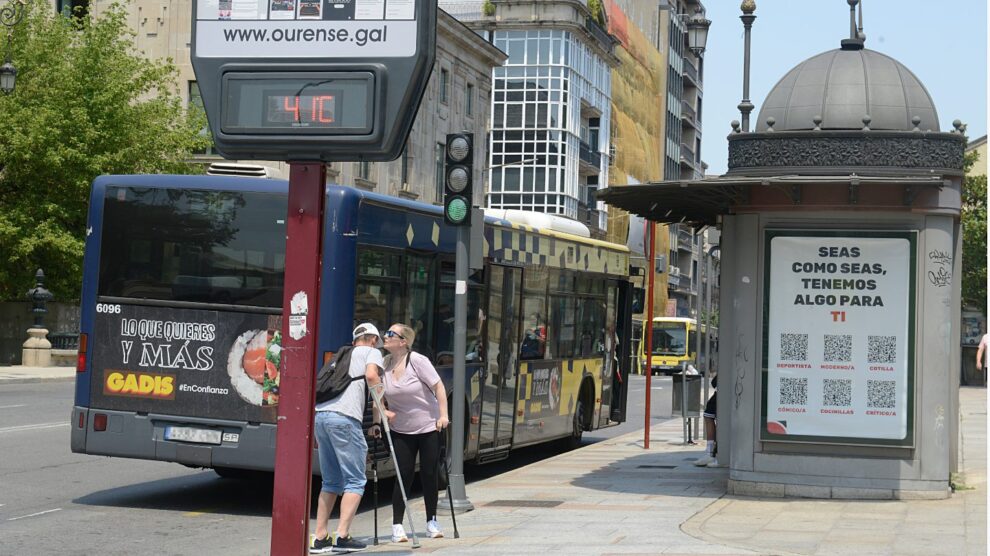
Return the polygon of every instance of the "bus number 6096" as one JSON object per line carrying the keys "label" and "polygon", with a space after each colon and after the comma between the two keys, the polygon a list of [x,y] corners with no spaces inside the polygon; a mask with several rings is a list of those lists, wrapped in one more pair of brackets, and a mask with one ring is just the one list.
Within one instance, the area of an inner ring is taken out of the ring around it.
{"label": "bus number 6096", "polygon": [[109,304],[98,303],[96,306],[96,313],[119,314],[121,311],[121,306],[118,304]]}

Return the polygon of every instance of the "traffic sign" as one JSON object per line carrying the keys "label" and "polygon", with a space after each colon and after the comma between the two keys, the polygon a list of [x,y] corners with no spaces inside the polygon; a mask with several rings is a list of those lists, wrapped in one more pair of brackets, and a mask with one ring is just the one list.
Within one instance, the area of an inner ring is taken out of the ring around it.
{"label": "traffic sign", "polygon": [[227,158],[279,160],[299,162],[395,159],[401,152],[416,115],[434,63],[436,35],[436,0],[194,0],[191,48],[192,62],[217,151]]}

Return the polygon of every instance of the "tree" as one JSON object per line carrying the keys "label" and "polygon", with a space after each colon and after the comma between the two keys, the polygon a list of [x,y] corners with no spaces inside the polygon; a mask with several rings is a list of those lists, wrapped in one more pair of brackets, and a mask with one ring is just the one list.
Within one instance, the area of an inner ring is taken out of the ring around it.
{"label": "tree", "polygon": [[[967,175],[964,179],[961,219],[963,239],[962,270],[962,307],[972,306],[984,309],[987,305],[987,175]],[[967,171],[977,159],[978,153],[974,151],[966,155],[965,167]]]}
{"label": "tree", "polygon": [[113,3],[97,15],[79,13],[71,18],[57,14],[48,3],[35,0],[27,4],[25,17],[12,33],[11,58],[18,70],[15,92],[0,96],[0,259],[0,299],[21,300],[32,284],[36,268],[45,269],[47,287],[63,302],[79,298],[90,183],[100,174],[157,173],[194,173],[200,167],[189,162],[191,152],[203,148],[209,139],[199,133],[204,125],[202,113],[186,113],[177,90],[177,71],[171,61],[148,60],[136,50],[126,19],[126,7]]}

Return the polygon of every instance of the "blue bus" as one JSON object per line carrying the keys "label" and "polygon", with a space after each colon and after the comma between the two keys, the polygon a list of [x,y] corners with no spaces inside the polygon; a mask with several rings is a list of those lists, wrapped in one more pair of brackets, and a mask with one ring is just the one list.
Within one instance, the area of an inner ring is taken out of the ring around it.
{"label": "blue bus", "polygon": [[[92,185],[84,259],[80,342],[71,435],[72,452],[165,461],[213,469],[223,476],[274,468],[285,250],[287,181],[227,176],[130,175],[98,177]],[[514,448],[555,440],[576,446],[584,432],[625,421],[626,383],[631,358],[631,294],[626,247],[486,216],[484,230],[484,268],[471,273],[468,288],[466,414],[450,418],[465,420],[465,462],[481,463],[503,459]],[[323,246],[318,351],[326,359],[348,342],[355,323],[370,321],[383,329],[398,321],[417,329],[414,349],[431,358],[452,393],[455,230],[445,225],[440,207],[328,184]]]}

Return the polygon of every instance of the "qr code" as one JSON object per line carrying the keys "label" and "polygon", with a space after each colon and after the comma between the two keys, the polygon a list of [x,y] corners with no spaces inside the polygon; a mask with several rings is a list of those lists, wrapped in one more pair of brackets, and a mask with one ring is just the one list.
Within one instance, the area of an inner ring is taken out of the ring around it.
{"label": "qr code", "polygon": [[831,362],[850,362],[852,358],[851,356],[852,348],[852,335],[824,335],[824,360]]}
{"label": "qr code", "polygon": [[827,406],[851,406],[852,400],[852,379],[824,379],[823,384],[823,398],[822,405]]}
{"label": "qr code", "polygon": [[781,344],[780,357],[782,360],[799,361],[805,361],[809,358],[807,357],[808,345],[808,334],[795,334],[781,333]]}
{"label": "qr code", "polygon": [[779,387],[780,404],[785,405],[807,405],[808,378],[789,378],[781,377]]}
{"label": "qr code", "polygon": [[868,363],[895,363],[897,340],[896,336],[878,336],[870,335],[868,338]]}
{"label": "qr code", "polygon": [[895,386],[895,381],[871,380],[867,380],[868,386],[867,392],[868,398],[867,406],[873,408],[894,408],[896,399]]}

